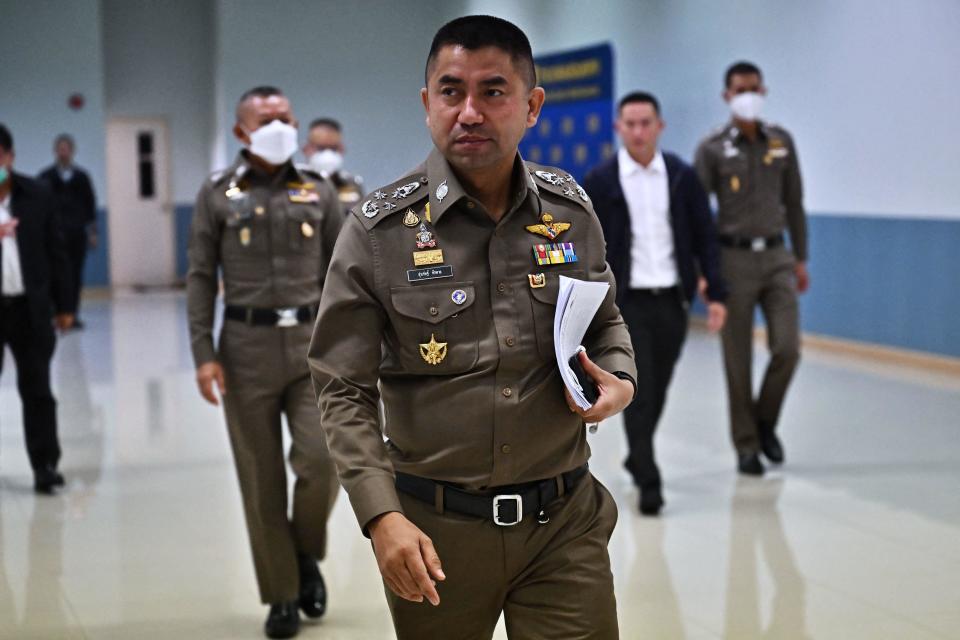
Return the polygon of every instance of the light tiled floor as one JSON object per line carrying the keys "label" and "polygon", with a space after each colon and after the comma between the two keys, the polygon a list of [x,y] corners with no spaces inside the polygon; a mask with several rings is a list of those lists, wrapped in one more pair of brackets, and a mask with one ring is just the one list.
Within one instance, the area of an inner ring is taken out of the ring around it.
{"label": "light tiled floor", "polygon": [[[658,440],[668,504],[662,519],[644,519],[635,514],[636,494],[620,467],[623,445],[619,418],[604,424],[593,437],[593,469],[618,500],[622,514],[611,544],[623,638],[960,638],[960,381],[904,369],[882,368],[821,353],[806,352],[782,422],[789,465],[759,480],[737,478],[727,438],[720,356],[714,337],[692,332],[676,376]],[[189,356],[182,295],[162,292],[87,303],[87,330],[61,339],[54,366],[68,488],[57,498],[35,498],[24,450],[12,362],[8,352],[0,399],[0,638],[259,638],[264,611],[259,604],[222,417],[196,395]],[[331,593],[329,616],[301,632],[304,638],[393,638],[373,556],[357,528],[345,498],[340,500],[333,515],[331,556],[323,567]]]}

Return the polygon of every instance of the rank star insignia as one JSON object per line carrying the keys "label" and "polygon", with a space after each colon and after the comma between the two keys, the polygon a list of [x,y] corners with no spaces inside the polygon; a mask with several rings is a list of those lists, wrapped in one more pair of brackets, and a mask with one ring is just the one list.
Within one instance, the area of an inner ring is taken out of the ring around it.
{"label": "rank star insignia", "polygon": [[379,190],[373,194],[374,199],[378,200],[382,200],[386,198],[387,197],[385,193]]}
{"label": "rank star insignia", "polygon": [[388,211],[392,210],[398,207],[396,204],[392,202],[387,202],[384,204],[384,208],[387,212]]}
{"label": "rank star insignia", "polygon": [[379,213],[379,209],[378,205],[371,200],[367,200],[362,204],[361,210],[364,216],[368,218],[373,218]]}
{"label": "rank star insignia", "polygon": [[566,196],[570,197],[574,196],[574,192],[572,188],[566,187],[563,192]]}
{"label": "rank star insignia", "polygon": [[411,209],[408,208],[403,217],[402,222],[405,226],[412,228],[420,224],[421,221],[419,216]]}
{"label": "rank star insignia", "polygon": [[589,202],[589,197],[587,193],[581,186],[577,185],[576,190],[580,198],[585,202]]}
{"label": "rank star insignia", "polygon": [[419,343],[420,353],[424,361],[431,365],[439,365],[446,357],[448,349],[448,343],[444,342],[437,342],[434,334],[431,334],[431,340],[427,343]]}
{"label": "rank star insignia", "polygon": [[543,213],[541,217],[541,224],[531,225],[524,227],[527,231],[535,234],[540,235],[552,240],[559,236],[563,232],[571,228],[571,223],[565,222],[554,222],[553,216],[549,213]]}
{"label": "rank star insignia", "polygon": [[569,174],[563,177],[564,182],[573,182],[574,180],[574,178],[570,175]]}
{"label": "rank star insignia", "polygon": [[536,176],[545,182],[554,186],[562,186],[564,183],[564,178],[554,173],[540,170],[535,172]]}
{"label": "rank star insignia", "polygon": [[391,194],[391,197],[395,199],[403,199],[407,197],[420,187],[420,182],[411,182],[400,187]]}

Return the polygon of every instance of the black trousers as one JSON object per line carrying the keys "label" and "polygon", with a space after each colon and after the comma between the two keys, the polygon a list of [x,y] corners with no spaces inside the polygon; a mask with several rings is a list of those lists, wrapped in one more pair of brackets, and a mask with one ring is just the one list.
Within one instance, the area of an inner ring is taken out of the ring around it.
{"label": "black trousers", "polygon": [[86,227],[68,227],[64,226],[63,232],[68,258],[72,283],[67,308],[78,313],[80,296],[83,283],[83,270],[89,244],[89,237]]}
{"label": "black trousers", "polygon": [[641,488],[660,488],[661,480],[654,453],[654,435],[666,400],[667,390],[687,332],[688,317],[681,291],[677,287],[655,291],[638,289],[628,290],[621,308],[622,315],[628,327],[633,345],[637,370],[637,394],[634,400],[624,411],[624,422],[629,451],[625,466],[633,477],[636,485]]}
{"label": "black trousers", "polygon": [[13,298],[2,298],[0,312],[0,373],[3,367],[3,346],[9,346],[16,364],[18,389],[21,397],[25,437],[29,459],[34,470],[47,466],[56,467],[61,455],[57,432],[56,403],[50,387],[50,364],[55,345],[55,334],[51,323],[35,323],[25,295]]}

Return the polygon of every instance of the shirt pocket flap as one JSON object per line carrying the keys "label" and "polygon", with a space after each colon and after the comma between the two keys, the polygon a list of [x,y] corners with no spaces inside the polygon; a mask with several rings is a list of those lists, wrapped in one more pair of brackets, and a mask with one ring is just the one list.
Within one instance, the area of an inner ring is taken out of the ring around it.
{"label": "shirt pocket flap", "polygon": [[391,301],[394,308],[399,314],[431,324],[437,324],[471,307],[476,300],[475,289],[472,283],[445,283],[412,287],[391,287]]}

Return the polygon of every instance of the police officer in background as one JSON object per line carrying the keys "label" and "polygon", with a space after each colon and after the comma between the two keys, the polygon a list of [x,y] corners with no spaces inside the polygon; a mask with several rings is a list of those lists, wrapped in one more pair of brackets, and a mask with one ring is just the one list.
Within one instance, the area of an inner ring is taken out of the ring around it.
{"label": "police officer in background", "polygon": [[[56,137],[54,144],[55,163],[39,174],[38,178],[49,185],[58,203],[65,244],[67,250],[73,279],[71,308],[78,314],[82,285],[84,265],[88,248],[95,248],[97,243],[96,222],[96,201],[91,179],[85,171],[74,163],[76,147],[73,138],[67,134],[61,134]],[[82,330],[83,324],[78,317],[74,318],[73,328]]]}
{"label": "police officer in background", "polygon": [[[724,97],[732,113],[732,121],[702,141],[696,153],[695,166],[705,188],[717,196],[722,275],[729,288],[727,303],[728,315],[722,338],[732,435],[741,474],[762,475],[765,471],[758,452],[777,465],[784,461],[784,453],[776,429],[786,391],[800,357],[798,306],[797,294],[808,290],[806,216],[802,201],[802,187],[796,148],[787,130],[759,120],[766,92],[760,68],[749,62],[737,62],[726,71]],[[765,317],[770,358],[758,396],[754,396],[752,381],[753,320],[757,304]],[[785,245],[785,232],[789,232],[789,250]]]}
{"label": "police officer in background", "polygon": [[311,169],[329,179],[336,189],[345,215],[358,203],[364,192],[362,179],[343,169],[345,147],[343,143],[342,128],[339,122],[331,118],[317,118],[310,123],[307,141],[302,149]]}
{"label": "police officer in background", "polygon": [[330,448],[360,525],[371,538],[399,638],[490,638],[502,611],[509,636],[516,638],[618,638],[616,608],[607,545],[618,515],[612,497],[589,472],[585,422],[598,422],[622,410],[634,397],[636,373],[629,336],[610,289],[587,332],[580,362],[599,387],[599,398],[589,410],[578,409],[566,393],[555,359],[553,331],[560,275],[613,284],[600,225],[585,191],[564,171],[523,162],[517,146],[527,128],[535,126],[546,95],[537,81],[529,41],[516,25],[491,16],[468,16],[451,21],[437,32],[429,52],[421,95],[435,148],[421,167],[369,195],[348,217],[333,257],[309,358]]}
{"label": "police officer in background", "polygon": [[[335,191],[320,176],[294,167],[291,159],[297,148],[297,124],[288,99],[275,87],[257,87],[245,93],[238,102],[233,133],[245,147],[231,166],[210,176],[199,192],[191,230],[187,284],[190,333],[200,392],[214,406],[222,398],[239,480],[261,598],[271,608],[264,629],[270,638],[292,637],[299,630],[299,607],[309,618],[324,615],[327,591],[316,564],[326,552],[326,524],[338,487],[324,438],[306,363],[306,352],[330,257],[343,218]],[[290,463],[296,477],[291,519],[288,515],[287,485],[280,416],[286,415],[291,437]],[[223,328],[215,347],[212,332],[218,288],[218,270],[222,270],[225,304]]]}

